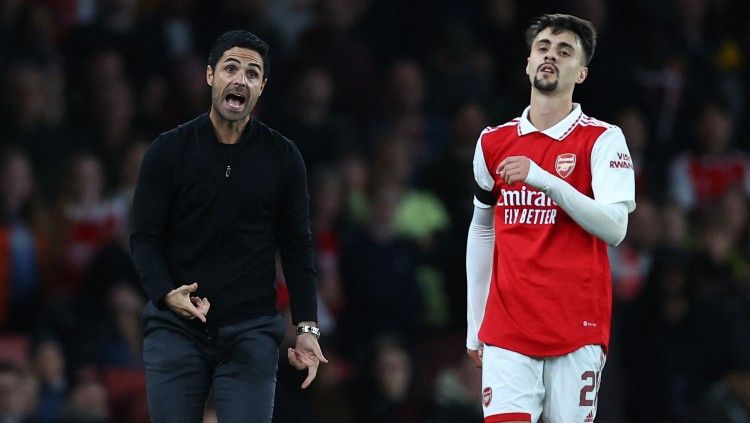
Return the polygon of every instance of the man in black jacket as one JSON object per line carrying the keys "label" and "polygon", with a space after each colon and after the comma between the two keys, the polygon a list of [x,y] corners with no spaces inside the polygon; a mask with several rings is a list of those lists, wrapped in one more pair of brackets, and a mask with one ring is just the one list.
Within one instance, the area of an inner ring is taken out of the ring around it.
{"label": "man in black jacket", "polygon": [[200,422],[208,393],[211,388],[220,422],[270,422],[272,414],[278,351],[286,326],[275,308],[275,253],[279,250],[290,295],[293,323],[297,325],[296,345],[286,353],[293,367],[309,370],[302,387],[306,389],[315,377],[319,363],[326,362],[318,343],[316,294],[305,167],[297,147],[287,139],[250,115],[265,86],[269,70],[267,43],[247,31],[231,31],[219,36],[212,49],[207,68],[207,83],[211,86],[212,102],[210,112],[159,136],[149,148],[143,160],[133,203],[133,232],[130,240],[134,261],[150,300],[144,312],[144,351],[149,409],[152,422]]}

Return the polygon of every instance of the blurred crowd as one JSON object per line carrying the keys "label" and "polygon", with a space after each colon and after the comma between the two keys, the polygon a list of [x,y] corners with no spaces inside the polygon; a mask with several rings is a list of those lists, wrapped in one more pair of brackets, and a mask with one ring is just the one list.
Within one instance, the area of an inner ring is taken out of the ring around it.
{"label": "blurred crowd", "polygon": [[[0,11],[0,422],[147,422],[141,353],[140,313],[146,299],[128,253],[129,208],[141,158],[154,136],[207,111],[211,100],[204,75],[211,41],[225,29],[249,29],[272,45],[270,79],[254,115],[296,142],[307,164],[318,275],[323,348],[329,360],[308,392],[297,389],[303,377],[281,360],[275,417],[276,422],[481,422],[480,373],[465,357],[465,243],[472,210],[472,155],[481,129],[519,117],[529,98],[523,32],[532,17],[549,12],[568,12],[593,21],[600,35],[588,80],[573,95],[587,114],[622,127],[637,169],[637,205],[624,243],[610,250],[615,297],[613,335],[599,398],[598,422],[750,422],[750,165],[748,159],[750,20],[738,0],[565,0],[543,1],[497,0],[1,0]],[[288,296],[279,270],[278,306],[288,316]],[[217,420],[209,401],[205,421]]]}

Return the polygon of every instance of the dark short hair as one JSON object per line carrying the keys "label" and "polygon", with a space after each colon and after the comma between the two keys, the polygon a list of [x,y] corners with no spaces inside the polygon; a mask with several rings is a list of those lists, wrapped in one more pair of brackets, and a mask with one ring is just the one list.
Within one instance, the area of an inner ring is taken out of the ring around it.
{"label": "dark short hair", "polygon": [[585,65],[589,64],[594,55],[597,36],[595,28],[591,22],[568,14],[545,14],[533,20],[531,24],[526,31],[526,42],[529,49],[537,35],[547,28],[551,28],[554,34],[567,30],[573,32],[580,40],[586,54],[586,60]]}
{"label": "dark short hair", "polygon": [[270,65],[268,56],[269,52],[269,45],[259,37],[249,31],[241,30],[234,30],[223,33],[215,40],[208,58],[208,65],[215,69],[221,56],[228,50],[237,47],[253,50],[259,53],[263,62],[263,79],[267,78],[270,71]]}

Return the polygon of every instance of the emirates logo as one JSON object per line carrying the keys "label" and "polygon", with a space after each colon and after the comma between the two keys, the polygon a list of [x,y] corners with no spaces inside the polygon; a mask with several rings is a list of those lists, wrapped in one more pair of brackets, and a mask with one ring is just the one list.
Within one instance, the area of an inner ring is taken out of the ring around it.
{"label": "emirates logo", "polygon": [[576,155],[573,153],[565,153],[557,156],[555,164],[555,168],[557,173],[564,179],[568,177],[571,174],[575,167],[576,161]]}
{"label": "emirates logo", "polygon": [[483,404],[485,408],[489,406],[491,402],[492,398],[492,391],[491,387],[485,387],[483,390],[482,394],[483,400]]}

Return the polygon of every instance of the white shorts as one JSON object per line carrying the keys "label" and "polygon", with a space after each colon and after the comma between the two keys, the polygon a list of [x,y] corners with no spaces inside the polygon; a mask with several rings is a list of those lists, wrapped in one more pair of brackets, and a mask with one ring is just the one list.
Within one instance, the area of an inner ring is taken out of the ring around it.
{"label": "white shorts", "polygon": [[605,362],[605,355],[600,345],[588,345],[562,356],[535,358],[497,347],[484,346],[482,373],[482,400],[484,409],[485,423],[516,421],[555,423],[593,423],[596,414],[597,398],[601,375]]}

